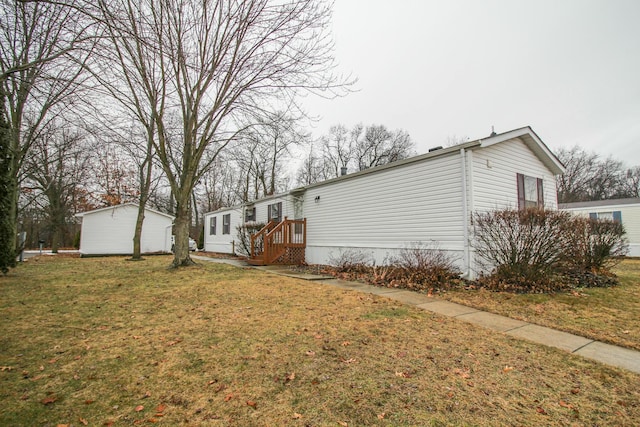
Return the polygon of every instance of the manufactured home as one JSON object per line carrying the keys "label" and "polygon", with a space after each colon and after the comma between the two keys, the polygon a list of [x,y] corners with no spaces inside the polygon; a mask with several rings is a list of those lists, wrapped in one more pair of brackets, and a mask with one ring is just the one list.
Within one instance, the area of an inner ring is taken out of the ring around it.
{"label": "manufactured home", "polygon": [[422,155],[353,173],[240,205],[205,214],[205,250],[219,252],[238,252],[239,240],[237,228],[244,224],[268,224],[252,240],[253,250],[248,261],[257,264],[303,262],[314,264],[325,264],[347,250],[363,251],[380,264],[388,256],[415,242],[420,242],[437,247],[453,256],[466,276],[473,277],[475,269],[471,218],[473,212],[496,209],[538,206],[557,209],[556,175],[563,173],[563,166],[531,128],[526,127],[431,152]]}
{"label": "manufactured home", "polygon": [[560,204],[559,208],[577,215],[588,216],[594,219],[604,218],[621,222],[625,229],[629,243],[629,249],[628,256],[640,257],[640,198],[628,198],[624,199],[619,199],[579,202]]}
{"label": "manufactured home", "polygon": [[[93,255],[129,255],[133,253],[133,240],[138,212],[138,205],[134,203],[126,203],[76,214],[82,221],[79,253],[84,256]],[[146,208],[141,237],[141,253],[169,253],[171,249],[171,241],[173,216]]]}

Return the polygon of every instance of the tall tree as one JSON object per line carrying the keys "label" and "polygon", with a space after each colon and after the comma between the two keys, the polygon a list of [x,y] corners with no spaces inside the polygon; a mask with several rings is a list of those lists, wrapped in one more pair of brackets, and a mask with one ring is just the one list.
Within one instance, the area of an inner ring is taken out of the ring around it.
{"label": "tall tree", "polygon": [[31,149],[30,154],[26,160],[24,171],[26,176],[25,187],[40,196],[36,200],[48,218],[52,252],[57,253],[59,246],[64,243],[64,232],[68,221],[74,213],[76,197],[82,191],[81,187],[86,181],[90,170],[89,165],[89,151],[85,145],[83,137],[80,133],[69,126],[51,121],[39,134]]}
{"label": "tall tree", "polygon": [[408,133],[402,130],[390,131],[383,125],[372,125],[366,127],[363,132],[362,126],[354,128],[354,139],[356,140],[354,157],[357,163],[358,171],[404,159],[413,155],[413,143]]}
{"label": "tall tree", "polygon": [[[14,202],[15,194],[14,181],[8,173],[0,173],[0,271],[2,271],[5,275],[10,267],[15,267],[16,263],[15,233],[16,229],[15,223],[11,223],[13,211],[16,207]],[[8,122],[5,117],[5,110],[3,107],[0,111],[0,171],[7,171],[11,167],[12,157],[10,153],[11,135],[11,130]],[[0,103],[4,105],[4,96],[0,91]]]}
{"label": "tall tree", "polygon": [[366,127],[361,124],[357,124],[349,131],[345,125],[335,125],[330,127],[328,135],[320,137],[320,151],[316,152],[312,147],[309,153],[298,170],[296,179],[298,185],[305,185],[341,176],[345,167],[347,171],[359,171],[404,159],[414,155],[414,145],[408,133],[402,130],[390,131],[383,125],[371,125]]}
{"label": "tall tree", "polygon": [[622,162],[609,157],[602,159],[594,152],[590,152],[578,146],[567,149],[559,149],[556,154],[565,166],[565,173],[557,177],[558,201],[564,203],[634,197],[638,197],[638,167],[627,169]]}
{"label": "tall tree", "polygon": [[[40,131],[53,116],[67,113],[72,102],[72,96],[77,89],[82,71],[82,63],[89,53],[91,48],[84,43],[91,39],[90,26],[78,16],[77,9],[70,7],[75,1],[70,0],[65,4],[54,2],[33,2],[9,0],[0,0],[0,90],[5,100],[2,104],[3,114],[9,124],[9,143],[1,172],[11,197],[4,199],[7,224],[13,229],[2,238],[10,238],[11,242],[2,242],[2,246],[15,244],[17,224],[18,191],[22,177],[23,163]],[[79,48],[85,48],[82,54]]]}
{"label": "tall tree", "polygon": [[237,145],[234,150],[234,160],[242,177],[241,181],[242,185],[240,192],[242,201],[247,201],[274,194],[285,190],[288,183],[285,164],[290,157],[292,148],[301,145],[306,142],[308,136],[297,127],[296,119],[283,112],[278,112],[272,116],[262,120],[242,134]]}
{"label": "tall tree", "polygon": [[[327,32],[331,6],[316,0],[291,0],[274,3],[267,0],[182,0],[178,1],[160,0],[100,0],[102,18],[125,60],[124,73],[150,106],[151,116],[156,126],[155,150],[169,181],[176,205],[174,266],[189,265],[188,236],[192,193],[199,179],[243,128],[238,123],[254,124],[274,106],[292,104],[301,90],[335,94],[346,84],[333,74],[332,44]],[[126,49],[126,39],[135,39],[135,49]],[[171,118],[175,118],[179,126],[171,128]],[[159,93],[160,104],[155,102]]]}

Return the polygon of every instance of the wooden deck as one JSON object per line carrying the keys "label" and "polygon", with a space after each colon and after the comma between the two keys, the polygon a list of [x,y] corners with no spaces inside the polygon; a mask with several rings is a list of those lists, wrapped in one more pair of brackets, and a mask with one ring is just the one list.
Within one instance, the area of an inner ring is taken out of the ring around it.
{"label": "wooden deck", "polygon": [[251,236],[251,255],[247,262],[252,265],[272,265],[276,264],[289,265],[301,264],[305,262],[306,236],[306,219],[298,220],[290,220],[286,216],[283,221],[279,223],[271,221],[267,224],[258,232]]}

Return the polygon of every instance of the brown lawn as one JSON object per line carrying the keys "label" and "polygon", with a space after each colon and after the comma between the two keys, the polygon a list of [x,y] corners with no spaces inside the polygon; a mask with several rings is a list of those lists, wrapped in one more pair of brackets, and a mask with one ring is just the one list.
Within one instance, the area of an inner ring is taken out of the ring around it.
{"label": "brown lawn", "polygon": [[[0,355],[0,425],[152,425],[289,426],[542,425],[635,425],[640,417],[640,376],[410,307],[382,298],[246,269],[209,263],[177,271],[166,270],[171,259],[160,256],[133,263],[118,257],[85,259],[39,257],[0,278],[2,289]],[[574,296],[578,302],[595,298]],[[543,306],[542,313],[553,307]]]}

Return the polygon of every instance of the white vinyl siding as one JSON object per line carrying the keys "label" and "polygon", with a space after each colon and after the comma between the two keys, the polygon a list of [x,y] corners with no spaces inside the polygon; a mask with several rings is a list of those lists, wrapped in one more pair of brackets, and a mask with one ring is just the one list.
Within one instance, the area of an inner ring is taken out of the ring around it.
{"label": "white vinyl siding", "polygon": [[473,150],[473,209],[479,211],[509,208],[518,209],[517,177],[518,173],[543,180],[544,204],[545,209],[557,209],[556,183],[554,175],[524,143],[517,139],[506,143],[502,143]]}
{"label": "white vinyl siding", "polygon": [[[133,239],[138,211],[138,206],[134,204],[126,204],[100,209],[82,214],[82,220],[80,246],[80,253],[84,255],[103,255],[118,254],[127,255],[133,253]],[[147,209],[145,215],[141,237],[141,253],[169,252],[171,247],[171,231],[173,218],[167,215]]]}
{"label": "white vinyl siding", "polygon": [[389,249],[397,249],[416,241],[436,241],[443,250],[462,250],[463,241],[462,192],[460,154],[456,152],[449,155],[425,161],[408,164],[315,187],[308,189],[304,197],[304,214],[308,219],[307,242],[307,261],[311,263],[327,263],[326,255],[333,250],[335,255],[339,254],[338,247],[371,249],[378,262],[382,262]]}
{"label": "white vinyl siding", "polygon": [[[205,223],[211,224],[212,218],[215,218],[216,228],[216,232],[214,235],[210,234],[205,234],[204,249],[206,251],[225,253],[233,253],[238,240],[237,235],[237,227],[242,223],[244,212],[241,206],[238,208],[229,208],[210,213],[205,214]],[[228,227],[224,223],[224,215],[229,215]]]}

